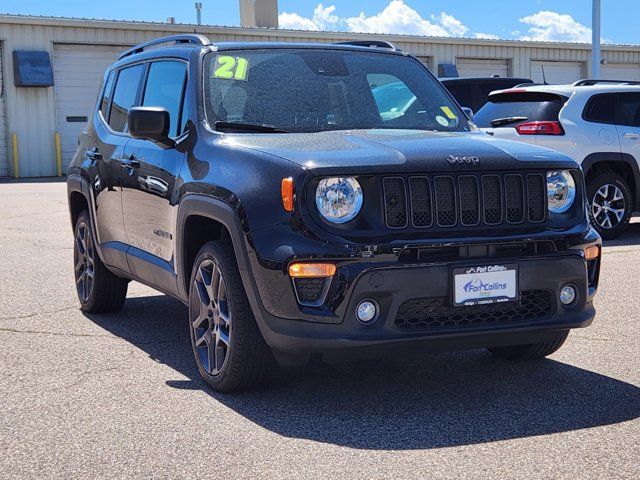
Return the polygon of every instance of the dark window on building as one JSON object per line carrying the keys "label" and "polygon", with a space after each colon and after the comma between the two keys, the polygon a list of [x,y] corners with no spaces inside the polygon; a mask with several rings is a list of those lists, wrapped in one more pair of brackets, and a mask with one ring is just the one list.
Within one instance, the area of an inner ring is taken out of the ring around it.
{"label": "dark window on building", "polygon": [[636,93],[622,93],[618,95],[619,103],[619,114],[616,124],[635,127],[640,127],[640,94]]}
{"label": "dark window on building", "polygon": [[114,131],[123,132],[127,132],[127,126],[128,112],[135,104],[141,75],[144,69],[144,65],[138,65],[123,69],[119,73],[113,97],[112,105],[109,117],[109,125]]}
{"label": "dark window on building", "polygon": [[112,96],[113,86],[115,78],[115,72],[111,72],[108,77],[106,82],[101,101],[100,110],[104,119],[109,118],[109,108]]}
{"label": "dark window on building", "polygon": [[616,99],[616,94],[600,94],[592,97],[587,104],[584,111],[583,116],[585,120],[590,122],[611,124],[615,123]]}
{"label": "dark window on building", "polygon": [[169,137],[175,137],[180,133],[178,129],[180,120],[181,105],[186,77],[186,64],[181,62],[169,61],[161,61],[151,63],[149,70],[142,106],[164,107],[169,113],[170,117],[170,122]]}

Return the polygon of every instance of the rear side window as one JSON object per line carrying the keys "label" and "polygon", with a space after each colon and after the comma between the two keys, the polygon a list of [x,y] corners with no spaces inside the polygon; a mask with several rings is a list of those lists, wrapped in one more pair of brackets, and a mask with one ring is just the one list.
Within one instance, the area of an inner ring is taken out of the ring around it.
{"label": "rear side window", "polygon": [[504,127],[513,127],[519,123],[537,121],[558,121],[559,113],[566,101],[565,97],[553,94],[528,92],[521,93],[506,93],[491,96],[489,102],[474,115],[474,122],[479,128]]}
{"label": "rear side window", "polygon": [[119,132],[127,132],[127,121],[129,109],[134,106],[136,101],[140,78],[144,69],[144,65],[137,65],[135,66],[123,69],[119,72],[113,97],[113,100],[108,123],[112,130]]}
{"label": "rear side window", "polygon": [[110,105],[115,77],[115,72],[111,72],[108,77],[106,82],[101,101],[100,107],[100,111],[104,119],[106,119],[110,116],[108,110]]}
{"label": "rear side window", "polygon": [[583,119],[590,122],[610,124],[615,123],[616,109],[616,94],[598,94],[600,95],[595,95],[590,99],[585,107],[583,114]]}
{"label": "rear side window", "polygon": [[636,127],[640,127],[640,94],[636,93],[622,93],[618,95],[619,101],[619,117],[616,123],[620,125]]}
{"label": "rear side window", "polygon": [[170,114],[170,126],[169,137],[176,137],[179,133],[181,107],[187,71],[186,64],[174,61],[161,61],[151,63],[149,70],[142,106],[164,107]]}

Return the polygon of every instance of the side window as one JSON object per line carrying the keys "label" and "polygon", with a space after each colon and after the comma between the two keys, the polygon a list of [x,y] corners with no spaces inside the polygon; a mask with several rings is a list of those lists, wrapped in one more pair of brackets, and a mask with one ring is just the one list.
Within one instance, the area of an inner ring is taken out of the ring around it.
{"label": "side window", "polygon": [[185,84],[187,68],[185,64],[181,62],[169,61],[158,61],[150,64],[142,106],[164,107],[170,114],[170,124],[169,137],[176,137],[179,132],[179,127],[182,98]]}
{"label": "side window", "polygon": [[111,72],[108,77],[104,88],[100,106],[100,111],[102,115],[105,120],[109,118],[109,114],[108,110],[110,106],[113,88],[115,77],[115,72]]}
{"label": "side window", "polygon": [[399,117],[403,116],[406,112],[416,101],[416,97],[406,84],[393,75],[385,74],[368,74],[367,79],[376,105],[380,115],[384,121],[392,120]]}
{"label": "side window", "polygon": [[120,70],[117,80],[115,90],[113,96],[113,100],[108,122],[112,130],[119,132],[127,132],[127,126],[128,112],[135,104],[140,78],[144,68],[143,64],[127,68]]}
{"label": "side window", "polygon": [[616,123],[620,125],[636,127],[640,127],[640,94],[636,93],[623,93],[618,95],[619,103],[619,114]]}
{"label": "side window", "polygon": [[587,121],[591,122],[611,124],[615,123],[616,99],[616,94],[601,94],[599,95],[594,95],[588,102],[583,113],[583,118]]}

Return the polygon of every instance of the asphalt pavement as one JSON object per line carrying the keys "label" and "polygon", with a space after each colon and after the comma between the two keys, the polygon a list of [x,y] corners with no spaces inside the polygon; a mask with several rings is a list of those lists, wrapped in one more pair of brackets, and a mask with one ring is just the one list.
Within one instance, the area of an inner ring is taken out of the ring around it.
{"label": "asphalt pavement", "polygon": [[193,478],[197,477],[278,479],[283,478],[408,478],[640,478],[640,240],[640,223],[634,223],[628,235],[605,246],[597,318],[590,328],[572,332],[563,348],[548,359],[531,363],[509,363],[478,351],[391,358],[341,365],[318,365],[278,372],[272,387],[238,395],[222,395],[210,391],[198,375],[188,341],[185,306],[140,284],[130,284],[129,297],[120,313],[100,316],[84,315],[78,308],[72,269],[72,236],[67,210],[64,182],[0,183],[0,478]]}

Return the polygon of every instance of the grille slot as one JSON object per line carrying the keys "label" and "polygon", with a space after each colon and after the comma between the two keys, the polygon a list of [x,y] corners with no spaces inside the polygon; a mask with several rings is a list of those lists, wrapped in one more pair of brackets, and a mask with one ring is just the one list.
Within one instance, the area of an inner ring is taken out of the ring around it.
{"label": "grille slot", "polygon": [[420,228],[431,226],[433,221],[432,210],[432,199],[430,183],[428,177],[411,177],[409,180],[411,204],[412,226]]}
{"label": "grille slot", "polygon": [[544,290],[529,290],[521,292],[519,301],[514,302],[496,303],[492,304],[456,307],[450,306],[445,297],[418,298],[406,301],[400,306],[395,319],[395,325],[399,328],[409,330],[418,330],[459,329],[498,325],[511,325],[532,320],[541,320],[551,317],[555,311],[554,297],[552,292]]}
{"label": "grille slot", "polygon": [[456,208],[456,202],[454,180],[452,177],[446,176],[438,176],[434,178],[435,201],[436,209],[436,217],[438,225],[442,227],[450,227],[455,225],[457,221]]}
{"label": "grille slot", "polygon": [[389,177],[383,179],[383,185],[385,209],[386,223],[389,228],[403,228],[407,226],[407,208],[404,181],[403,177]]}
{"label": "grille slot", "polygon": [[546,182],[544,176],[537,174],[530,174],[526,176],[527,182],[528,212],[529,221],[534,222],[542,222],[545,218],[547,209],[546,200]]}
{"label": "grille slot", "polygon": [[464,172],[459,175],[419,175],[407,177],[399,176],[382,178],[385,219],[387,227],[395,229],[436,227],[437,228],[468,228],[480,225],[495,226],[523,225],[544,222],[547,218],[547,202],[545,174],[541,172],[473,174]]}
{"label": "grille slot", "polygon": [[523,178],[519,175],[510,174],[505,176],[505,195],[506,213],[507,221],[510,223],[523,223],[525,214]]}

